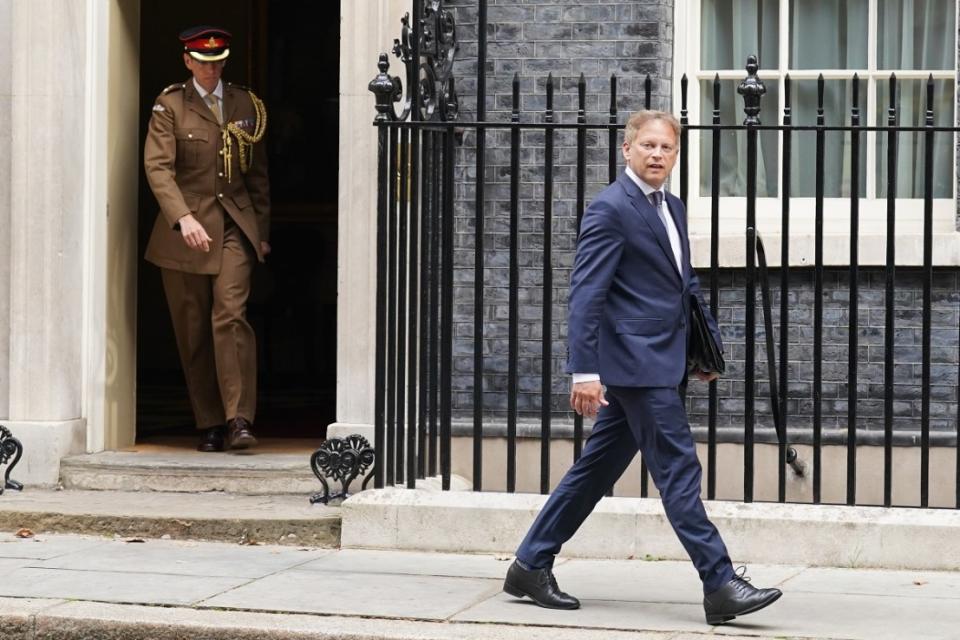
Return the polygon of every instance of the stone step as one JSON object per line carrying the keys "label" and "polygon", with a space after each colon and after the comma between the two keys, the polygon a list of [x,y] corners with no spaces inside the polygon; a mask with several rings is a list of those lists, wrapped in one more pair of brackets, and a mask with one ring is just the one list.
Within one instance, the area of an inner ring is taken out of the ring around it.
{"label": "stone step", "polygon": [[27,488],[23,492],[7,491],[0,496],[0,530],[13,532],[23,527],[37,533],[71,533],[140,538],[162,538],[234,542],[247,544],[262,543],[334,548],[340,544],[341,512],[339,506],[311,505],[307,495],[241,495],[221,493],[141,492],[66,490],[44,490]]}
{"label": "stone step", "polygon": [[[307,497],[321,490],[322,486],[310,469],[310,451],[284,452],[218,453],[201,453],[185,449],[175,450],[116,451],[67,457],[61,461],[61,484],[66,489],[124,491],[186,492],[191,493],[216,491],[248,495],[298,495]],[[363,479],[357,479],[352,489],[359,490]]]}

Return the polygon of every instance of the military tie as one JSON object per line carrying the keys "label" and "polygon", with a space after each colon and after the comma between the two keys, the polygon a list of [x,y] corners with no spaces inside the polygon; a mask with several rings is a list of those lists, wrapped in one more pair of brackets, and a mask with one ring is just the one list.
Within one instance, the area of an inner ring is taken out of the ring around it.
{"label": "military tie", "polygon": [[216,95],[210,92],[204,99],[210,109],[214,115],[218,123],[222,124],[223,122],[222,114],[220,108],[220,102]]}

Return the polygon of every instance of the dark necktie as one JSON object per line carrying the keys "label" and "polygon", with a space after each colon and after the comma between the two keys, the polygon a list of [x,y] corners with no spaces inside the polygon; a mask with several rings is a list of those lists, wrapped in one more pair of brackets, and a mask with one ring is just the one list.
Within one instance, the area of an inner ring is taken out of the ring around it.
{"label": "dark necktie", "polygon": [[666,214],[662,205],[664,196],[662,191],[657,190],[647,195],[648,199],[655,208],[658,216],[667,233],[668,240],[670,241],[671,249],[674,255],[678,271],[681,271],[679,250],[671,236],[671,230],[666,218]]}

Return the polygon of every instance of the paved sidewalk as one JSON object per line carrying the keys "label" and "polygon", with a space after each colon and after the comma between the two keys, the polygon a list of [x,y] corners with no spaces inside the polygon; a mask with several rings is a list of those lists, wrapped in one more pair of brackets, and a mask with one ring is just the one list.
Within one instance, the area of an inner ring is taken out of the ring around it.
{"label": "paved sidewalk", "polygon": [[797,566],[751,566],[748,571],[757,585],[782,587],[786,595],[771,608],[721,627],[705,625],[696,575],[688,562],[567,560],[556,565],[559,584],[583,600],[583,608],[573,612],[549,611],[505,596],[499,589],[510,558],[503,557],[323,549],[161,540],[134,541],[66,535],[38,535],[28,540],[0,533],[0,636],[5,640],[32,640],[40,638],[243,639],[247,638],[352,639],[379,638],[585,640],[691,640],[711,635],[727,638],[960,639],[960,573],[808,568]]}

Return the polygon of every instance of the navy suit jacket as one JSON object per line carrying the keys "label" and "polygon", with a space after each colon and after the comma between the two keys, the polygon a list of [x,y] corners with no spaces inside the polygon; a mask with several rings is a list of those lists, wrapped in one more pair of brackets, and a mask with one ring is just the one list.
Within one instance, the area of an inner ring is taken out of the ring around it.
{"label": "navy suit jacket", "polygon": [[686,355],[691,295],[699,296],[711,331],[721,345],[719,330],[702,298],[698,279],[691,266],[685,210],[681,201],[670,193],[666,193],[666,201],[680,236],[682,248],[682,274],[678,271],[666,230],[655,208],[626,173],[621,173],[618,179],[597,195],[583,216],[571,281],[568,327],[568,373],[599,373],[602,384],[632,387],[676,387],[684,380],[686,373]]}

